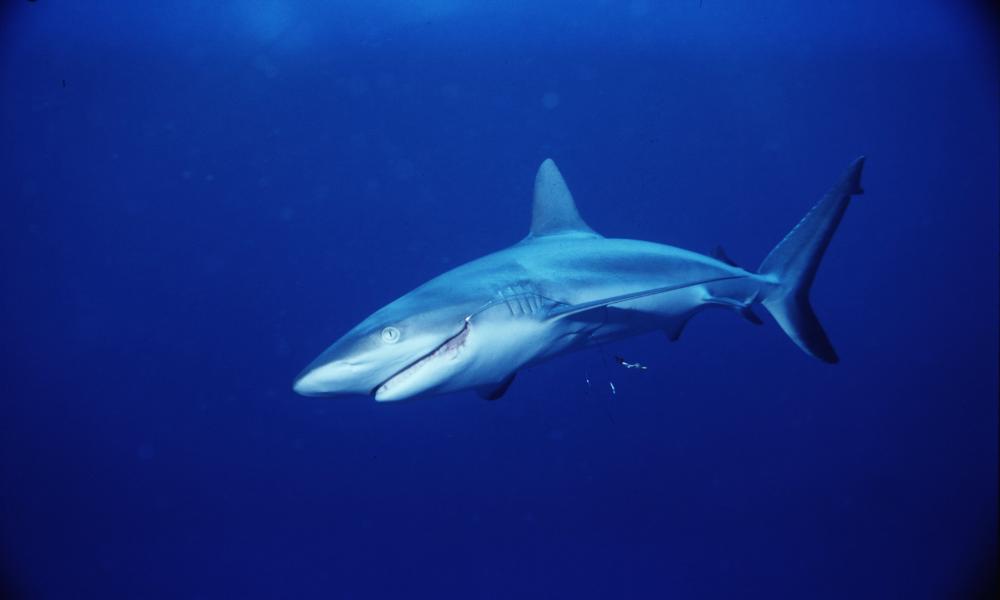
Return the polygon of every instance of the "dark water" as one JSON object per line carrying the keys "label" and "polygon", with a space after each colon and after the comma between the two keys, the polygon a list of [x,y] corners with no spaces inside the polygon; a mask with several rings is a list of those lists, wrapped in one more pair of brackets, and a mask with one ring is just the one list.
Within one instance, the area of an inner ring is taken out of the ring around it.
{"label": "dark water", "polygon": [[[651,597],[943,598],[987,595],[997,585],[998,97],[995,14],[976,4],[953,2],[676,2],[503,3],[485,8],[462,2],[57,2],[4,2],[0,30],[3,387],[0,420],[0,562],[8,595],[29,598]],[[292,377],[325,346],[374,309],[442,271],[519,240],[527,231],[533,172],[546,156],[557,160],[590,224],[604,235],[654,240],[705,252],[720,242],[738,262],[754,267],[859,153],[868,155],[863,195],[854,202],[824,262],[812,297],[843,361],[834,368],[804,356],[771,321],[758,329],[721,310],[700,316],[676,345],[655,334],[567,357],[521,374],[505,398],[490,404],[469,393],[382,406],[366,398],[308,400],[290,392]],[[647,372],[627,371],[605,360],[616,353],[649,365]]]}

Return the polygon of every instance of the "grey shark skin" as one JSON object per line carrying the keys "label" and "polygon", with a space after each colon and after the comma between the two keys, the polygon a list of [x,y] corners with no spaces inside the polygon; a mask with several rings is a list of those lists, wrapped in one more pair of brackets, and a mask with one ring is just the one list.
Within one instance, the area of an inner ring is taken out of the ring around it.
{"label": "grey shark skin", "polygon": [[561,174],[552,160],[543,161],[536,178],[530,235],[513,246],[464,264],[435,278],[372,314],[322,353],[294,381],[294,391],[307,396],[370,394],[380,402],[473,389],[489,400],[504,394],[517,372],[558,355],[608,341],[662,329],[676,341],[689,318],[712,305],[732,309],[754,322],[760,322],[751,307],[760,303],[803,351],[828,363],[838,362],[837,355],[809,305],[809,292],[816,270],[852,196],[861,193],[862,156],[850,166],[842,178],[771,252],[755,272],[737,267],[720,250],[712,257],[653,242],[601,237],[582,220]]}

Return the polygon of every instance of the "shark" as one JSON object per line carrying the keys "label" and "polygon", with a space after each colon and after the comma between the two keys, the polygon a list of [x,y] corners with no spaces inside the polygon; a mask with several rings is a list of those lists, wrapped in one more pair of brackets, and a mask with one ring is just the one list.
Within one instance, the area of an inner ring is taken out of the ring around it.
{"label": "shark", "polygon": [[730,309],[756,325],[762,322],[753,308],[761,305],[800,349],[825,363],[837,363],[839,358],[811,306],[810,293],[819,265],[853,196],[860,194],[864,156],[855,159],[839,180],[765,258],[755,271],[743,269],[719,249],[708,255],[653,242],[602,237],[581,218],[572,195],[555,162],[546,158],[536,173],[530,231],[520,242],[447,271],[382,307],[334,342],[294,379],[293,391],[306,396],[367,395],[382,403],[470,390],[491,401],[505,395],[519,371],[565,354],[603,343],[660,330],[676,341],[692,317],[710,308]]}

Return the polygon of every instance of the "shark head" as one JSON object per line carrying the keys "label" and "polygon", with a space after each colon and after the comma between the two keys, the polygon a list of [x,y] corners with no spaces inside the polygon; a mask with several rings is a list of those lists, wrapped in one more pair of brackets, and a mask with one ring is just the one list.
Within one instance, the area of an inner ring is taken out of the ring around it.
{"label": "shark head", "polygon": [[425,285],[377,311],[340,338],[303,370],[293,385],[295,392],[307,396],[335,396],[353,394],[372,394],[377,401],[392,401],[435,392],[462,370],[470,355],[469,342],[476,302],[441,302],[441,287]]}
{"label": "shark head", "polygon": [[601,239],[580,217],[568,189],[553,161],[545,160],[537,175],[530,233],[520,244],[465,264],[435,278],[372,314],[342,337],[305,368],[293,384],[294,391],[306,396],[373,395],[377,401],[389,401],[474,388],[487,399],[496,399],[506,391],[518,369],[544,354],[573,343],[572,331],[559,328],[569,323],[562,318],[592,307],[574,309],[552,299],[541,291],[543,277],[529,275],[529,255],[551,251],[563,244],[546,242],[555,236],[560,240]]}

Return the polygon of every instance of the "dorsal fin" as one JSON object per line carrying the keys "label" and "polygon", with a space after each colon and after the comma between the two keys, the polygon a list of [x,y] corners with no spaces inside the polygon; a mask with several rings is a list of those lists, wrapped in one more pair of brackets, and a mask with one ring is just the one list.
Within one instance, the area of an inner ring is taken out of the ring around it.
{"label": "dorsal fin", "polygon": [[583,220],[578,213],[572,196],[559,170],[551,159],[546,159],[541,165],[536,176],[531,227],[529,238],[568,233],[577,233],[598,236]]}

